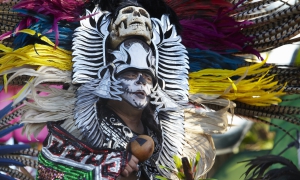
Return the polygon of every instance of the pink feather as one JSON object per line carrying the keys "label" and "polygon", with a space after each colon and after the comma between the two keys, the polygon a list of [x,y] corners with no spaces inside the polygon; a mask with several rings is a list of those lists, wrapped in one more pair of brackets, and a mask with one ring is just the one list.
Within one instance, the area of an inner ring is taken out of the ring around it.
{"label": "pink feather", "polygon": [[83,12],[82,12],[84,8],[83,8],[85,1],[83,0],[21,0],[18,4],[14,6],[14,9],[24,9],[31,10],[38,13],[50,16],[53,16],[54,18],[58,18],[62,20],[72,21],[76,21],[80,16]]}
{"label": "pink feather", "polygon": [[[58,41],[59,34],[58,27],[58,21],[63,20],[71,22],[80,20],[80,16],[82,15],[84,7],[85,0],[21,0],[18,4],[14,6],[14,9],[23,9],[30,10],[39,14],[42,14],[48,16],[53,17],[53,25],[52,29],[55,33],[56,41],[55,40],[55,45],[57,46],[59,42]],[[32,21],[29,21],[31,22],[27,25],[28,28]],[[22,26],[17,28],[22,29]]]}
{"label": "pink feather", "polygon": [[209,50],[214,51],[221,54],[244,53],[250,53],[255,55],[260,58],[261,58],[258,52],[249,45],[252,41],[252,38],[246,36],[241,33],[242,28],[250,25],[249,21],[238,22],[234,19],[228,15],[234,8],[220,8],[216,16],[212,17],[197,18],[181,20],[180,23],[183,28],[182,37],[182,41],[185,46],[189,48],[198,48],[204,50]]}

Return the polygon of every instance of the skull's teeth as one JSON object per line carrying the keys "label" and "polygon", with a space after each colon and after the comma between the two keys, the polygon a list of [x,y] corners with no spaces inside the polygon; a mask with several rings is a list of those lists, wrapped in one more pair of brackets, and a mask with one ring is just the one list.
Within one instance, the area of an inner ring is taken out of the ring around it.
{"label": "skull's teeth", "polygon": [[122,29],[126,28],[125,27],[125,25],[124,21],[122,21],[120,27]]}
{"label": "skull's teeth", "polygon": [[149,24],[146,22],[145,21],[146,30],[149,31],[151,30],[150,26],[151,28],[150,24]]}
{"label": "skull's teeth", "polygon": [[142,24],[140,23],[134,23],[129,25],[133,27],[134,26],[135,27],[142,26]]}

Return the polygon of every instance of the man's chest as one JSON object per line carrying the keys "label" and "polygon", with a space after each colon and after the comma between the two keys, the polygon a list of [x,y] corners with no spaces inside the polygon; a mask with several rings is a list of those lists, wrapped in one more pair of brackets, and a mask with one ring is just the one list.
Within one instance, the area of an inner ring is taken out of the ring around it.
{"label": "man's chest", "polygon": [[125,150],[128,143],[135,135],[128,127],[119,121],[116,117],[112,116],[107,116],[109,117],[104,117],[101,123],[102,132],[104,137],[104,142],[103,147],[108,148],[110,148],[118,150]]}

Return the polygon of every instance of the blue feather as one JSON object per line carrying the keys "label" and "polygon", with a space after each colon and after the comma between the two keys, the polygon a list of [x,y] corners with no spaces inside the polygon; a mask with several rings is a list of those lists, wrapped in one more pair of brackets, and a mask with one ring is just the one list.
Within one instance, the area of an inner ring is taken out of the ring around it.
{"label": "blue feather", "polygon": [[15,178],[2,174],[0,174],[0,179],[3,180],[17,180]]}
{"label": "blue feather", "polygon": [[204,69],[210,68],[221,69],[227,69],[234,70],[238,68],[239,66],[245,62],[243,58],[231,56],[232,55],[223,55],[210,51],[206,50],[192,49],[188,49],[189,63],[190,67],[189,71],[192,72],[198,71]]}
{"label": "blue feather", "polygon": [[7,106],[0,110],[0,119],[1,119],[12,110],[12,106],[13,102],[11,102],[11,103],[7,105]]}
{"label": "blue feather", "polygon": [[0,92],[1,92],[4,86],[0,85]]}
{"label": "blue feather", "polygon": [[25,149],[30,148],[30,145],[26,144],[18,145],[18,144],[16,145],[6,145],[0,146],[0,155],[8,154],[11,153]]}
{"label": "blue feather", "polygon": [[[72,42],[74,30],[78,25],[77,23],[70,23],[66,24],[64,23],[60,23],[58,24],[59,32],[59,47],[67,50],[71,50]],[[55,42],[55,32],[51,30],[53,25],[51,21],[38,21],[30,26],[29,29],[31,29],[39,33],[48,38],[53,42]],[[39,37],[36,37],[36,42],[32,41],[35,38],[28,38],[30,35],[24,33],[20,33],[19,35],[18,33],[14,40],[14,49],[17,49],[27,45],[28,44],[40,43],[38,40]]]}
{"label": "blue feather", "polygon": [[[56,42],[55,32],[53,31],[54,21],[53,17],[48,16],[35,12],[31,10],[21,9],[15,9],[14,11],[22,14],[36,18],[38,21],[34,23],[33,23],[28,27],[27,28],[34,30],[39,33],[49,38],[52,42]],[[60,21],[58,24],[59,39],[59,47],[67,50],[71,50],[72,41],[73,37],[72,36],[76,27],[77,27],[81,24],[78,22],[74,22],[72,23],[64,21]],[[26,45],[36,43],[29,40],[29,35],[25,34],[21,33],[23,34],[17,34],[17,36],[16,36],[13,44],[15,49],[26,46]]]}
{"label": "blue feather", "polygon": [[15,130],[16,129],[20,128],[24,125],[22,124],[18,124],[14,125],[8,128],[4,129],[0,131],[0,137],[2,137]]}
{"label": "blue feather", "polygon": [[19,166],[23,166],[21,167],[26,166],[24,164],[16,160],[4,158],[0,158],[0,166],[8,166],[12,165]]}
{"label": "blue feather", "polygon": [[16,12],[26,15],[34,17],[42,21],[52,21],[52,18],[49,16],[48,16],[41,14],[35,12],[31,10],[21,9],[15,9],[12,11]]}

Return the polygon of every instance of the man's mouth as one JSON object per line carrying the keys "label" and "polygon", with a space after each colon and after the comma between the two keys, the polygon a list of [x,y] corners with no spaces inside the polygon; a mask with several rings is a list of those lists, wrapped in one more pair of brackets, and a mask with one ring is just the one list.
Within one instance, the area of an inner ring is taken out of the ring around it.
{"label": "man's mouth", "polygon": [[146,97],[146,93],[143,91],[136,91],[138,92],[133,92],[133,94],[134,94],[141,99],[144,99]]}

